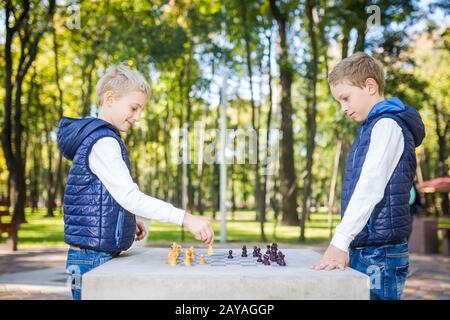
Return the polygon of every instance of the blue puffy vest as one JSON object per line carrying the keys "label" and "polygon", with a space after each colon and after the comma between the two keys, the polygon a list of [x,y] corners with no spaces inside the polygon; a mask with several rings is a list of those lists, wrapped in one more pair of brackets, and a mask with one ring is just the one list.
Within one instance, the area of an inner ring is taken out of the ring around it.
{"label": "blue puffy vest", "polygon": [[409,196],[416,170],[415,147],[420,145],[425,135],[424,127],[420,116],[414,108],[404,106],[398,98],[392,98],[383,101],[373,107],[371,112],[359,129],[358,134],[351,148],[347,162],[347,168],[342,190],[341,208],[342,216],[344,216],[346,209],[357,184],[368,149],[373,127],[378,121],[384,118],[391,118],[401,127],[404,139],[404,151],[385,189],[383,198],[375,207],[366,226],[355,238],[350,245],[351,248],[371,246],[378,246],[398,243],[407,238],[411,231],[411,219],[409,209]]}
{"label": "blue puffy vest", "polygon": [[64,240],[67,244],[103,252],[116,253],[126,250],[131,246],[134,240],[136,227],[135,216],[128,212],[117,203],[99,179],[89,168],[88,160],[89,154],[95,142],[104,137],[111,137],[117,140],[120,145],[123,159],[130,170],[130,165],[127,150],[121,139],[118,131],[107,122],[97,118],[89,117],[82,119],[75,119],[64,117],[60,120],[58,135],[58,144],[64,156],[68,159],[73,161],[66,184],[63,203],[64,217]]}

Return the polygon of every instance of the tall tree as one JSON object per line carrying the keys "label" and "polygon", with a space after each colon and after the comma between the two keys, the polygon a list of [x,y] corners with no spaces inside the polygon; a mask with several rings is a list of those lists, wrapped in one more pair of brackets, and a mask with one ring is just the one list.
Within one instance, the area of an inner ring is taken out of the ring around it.
{"label": "tall tree", "polygon": [[316,129],[317,90],[317,83],[319,63],[319,51],[317,37],[315,29],[317,28],[313,15],[313,10],[315,9],[313,0],[306,0],[305,8],[307,19],[307,31],[310,41],[311,59],[308,63],[309,84],[308,88],[309,94],[306,105],[306,134],[307,138],[306,147],[307,154],[306,165],[304,176],[304,183],[302,205],[302,216],[300,226],[300,241],[305,242],[305,225],[308,214],[309,207],[308,204],[311,194],[311,188],[313,177],[312,173],[314,149],[315,149]]}
{"label": "tall tree", "polygon": [[282,116],[281,125],[282,132],[281,149],[281,161],[280,190],[283,196],[282,203],[282,222],[287,225],[299,225],[299,220],[297,210],[297,180],[294,162],[293,135],[291,90],[293,79],[293,71],[292,62],[288,50],[287,34],[288,24],[288,18],[287,13],[282,11],[279,4],[276,0],[270,0],[271,13],[277,24],[279,39],[277,48],[278,50],[278,62],[280,71],[281,93],[281,112]]}
{"label": "tall tree", "polygon": [[[4,120],[2,134],[2,143],[7,165],[15,191],[13,222],[18,223],[26,222],[24,209],[26,202],[25,161],[25,152],[23,142],[24,127],[22,114],[23,110],[22,98],[24,81],[37,55],[39,42],[44,34],[48,29],[48,25],[52,20],[55,8],[55,0],[50,0],[47,7],[28,1],[24,1],[19,5],[13,4],[11,0],[7,0],[5,4],[5,28],[6,32],[4,49],[5,63],[4,83],[5,95],[3,106],[4,110],[3,114]],[[17,36],[19,40],[20,55],[17,63],[14,67],[13,51],[12,47]]]}

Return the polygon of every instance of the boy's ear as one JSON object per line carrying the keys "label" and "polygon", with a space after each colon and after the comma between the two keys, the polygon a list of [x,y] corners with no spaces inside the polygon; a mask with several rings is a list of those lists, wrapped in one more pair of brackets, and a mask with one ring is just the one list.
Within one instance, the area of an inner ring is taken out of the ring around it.
{"label": "boy's ear", "polygon": [[371,78],[367,78],[365,82],[365,85],[371,95],[378,93],[378,84],[375,79]]}
{"label": "boy's ear", "polygon": [[103,100],[106,105],[109,106],[111,105],[114,99],[114,92],[109,90],[104,93],[104,98]]}

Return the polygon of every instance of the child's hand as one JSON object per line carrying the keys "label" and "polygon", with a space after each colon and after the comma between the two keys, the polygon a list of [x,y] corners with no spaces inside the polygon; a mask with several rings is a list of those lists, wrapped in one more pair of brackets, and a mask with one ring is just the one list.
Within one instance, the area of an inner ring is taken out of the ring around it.
{"label": "child's hand", "polygon": [[212,244],[214,241],[214,232],[211,225],[209,218],[194,216],[186,211],[183,222],[183,226],[187,228],[194,235],[196,239],[202,241],[206,244]]}
{"label": "child's hand", "polygon": [[343,271],[348,264],[348,253],[337,248],[332,245],[329,245],[321,260],[317,262],[310,267],[316,270],[332,270],[337,268]]}
{"label": "child's hand", "polygon": [[143,239],[144,239],[147,234],[147,230],[145,228],[145,224],[141,221],[136,220],[136,226],[135,241],[139,241]]}

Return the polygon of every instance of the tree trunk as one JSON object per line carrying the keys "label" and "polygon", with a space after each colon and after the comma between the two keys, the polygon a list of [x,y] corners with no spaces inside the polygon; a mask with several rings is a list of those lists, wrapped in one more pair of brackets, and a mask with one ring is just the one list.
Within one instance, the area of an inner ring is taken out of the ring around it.
{"label": "tree trunk", "polygon": [[308,19],[308,32],[311,43],[312,57],[311,67],[310,74],[311,72],[310,85],[310,97],[307,104],[306,114],[307,160],[304,178],[304,183],[302,205],[302,217],[300,225],[300,241],[305,242],[305,225],[309,212],[308,204],[312,187],[312,174],[313,158],[315,146],[316,124],[316,108],[317,100],[316,91],[318,68],[318,51],[316,35],[314,29],[315,26],[313,18],[313,4],[312,0],[306,0],[306,12]]}
{"label": "tree trunk", "polygon": [[330,189],[328,201],[328,221],[329,235],[330,239],[332,238],[333,234],[333,220],[335,197],[336,186],[339,167],[339,163],[341,151],[342,142],[343,141],[339,140],[336,148],[336,152],[334,162],[332,177],[330,185]]}
{"label": "tree trunk", "polygon": [[91,114],[91,106],[92,102],[91,100],[93,89],[93,74],[95,70],[96,66],[96,57],[95,53],[91,59],[87,58],[86,64],[82,68],[82,77],[81,98],[81,102],[82,108],[81,117],[85,117]]}
{"label": "tree trunk", "polygon": [[[58,50],[59,50],[55,28],[52,28],[53,32],[53,43],[54,47],[55,57],[54,64],[55,62],[55,75],[56,83],[58,90],[58,109],[59,119],[61,119],[63,115],[63,92],[60,81],[59,70],[59,63]],[[56,198],[58,193],[59,187],[62,183],[62,158],[63,158],[61,150],[58,147],[58,158],[54,186],[52,194],[52,201],[54,202]]]}
{"label": "tree trunk", "polygon": [[31,188],[30,193],[32,205],[32,212],[36,212],[38,208],[39,196],[39,190],[40,168],[40,159],[41,145],[39,141],[39,139],[35,139],[35,141],[33,149],[33,170],[30,170],[30,174]]}
{"label": "tree trunk", "polygon": [[[264,164],[264,171],[263,190],[262,192],[264,201],[263,202],[262,212],[264,213],[264,220],[262,220],[260,224],[261,232],[261,242],[265,242],[266,238],[264,234],[264,223],[266,216],[266,212],[267,204],[266,202],[268,190],[267,186],[268,184],[268,168],[269,164],[268,161],[269,155],[270,135],[271,123],[272,119],[273,103],[272,78],[271,61],[272,39],[272,32],[266,36],[268,43],[268,74],[269,96],[269,108],[267,116],[266,128],[267,128],[266,140],[266,144],[265,148],[266,154]],[[277,222],[275,219],[275,225]],[[277,217],[277,213],[275,216]],[[275,237],[275,230],[274,235]]]}
{"label": "tree trunk", "polygon": [[187,209],[192,212],[194,208],[194,198],[192,181],[191,172],[191,158],[189,133],[191,128],[191,124],[192,104],[190,94],[192,85],[191,82],[191,67],[194,45],[191,38],[189,45],[189,54],[186,66],[187,69],[186,74],[186,89],[185,93],[186,107],[186,124],[187,138],[186,145],[188,157],[188,161],[185,165],[186,174],[187,182]]}
{"label": "tree trunk", "polygon": [[345,59],[348,55],[348,48],[350,32],[350,30],[344,23],[342,33],[343,31],[343,38],[341,44],[342,50],[341,55],[341,59]]}
{"label": "tree trunk", "polygon": [[203,191],[203,187],[202,185],[204,173],[204,156],[203,152],[204,148],[204,142],[205,136],[204,138],[206,124],[207,112],[207,108],[204,108],[202,111],[200,130],[199,144],[196,148],[199,152],[199,156],[196,160],[198,161],[197,166],[198,187],[197,198],[197,209],[200,215],[204,216]]}
{"label": "tree trunk", "polygon": [[246,0],[240,0],[241,15],[242,27],[244,35],[245,49],[247,71],[249,79],[250,91],[250,98],[252,114],[252,128],[256,133],[256,147],[255,154],[256,152],[255,175],[255,192],[256,216],[256,220],[259,221],[264,218],[262,217],[261,198],[261,191],[259,167],[259,127],[256,126],[256,108],[254,98],[253,77],[252,60],[251,62],[250,36],[247,23],[247,5]]}
{"label": "tree trunk", "polygon": [[[448,176],[448,166],[446,162],[448,157],[446,144],[447,144],[450,122],[447,115],[442,115],[439,111],[437,103],[433,103],[433,110],[435,118],[435,131],[438,138],[438,160],[437,175],[441,177]],[[444,192],[440,193],[441,201],[441,209],[444,216],[450,216],[449,203],[449,194]],[[441,123],[444,123],[444,128],[441,128]]]}
{"label": "tree trunk", "polygon": [[299,225],[299,220],[297,210],[297,182],[294,161],[293,136],[292,111],[291,98],[291,90],[293,74],[292,64],[289,57],[287,39],[287,19],[286,15],[282,13],[277,5],[276,0],[270,0],[270,5],[272,14],[276,21],[278,26],[279,35],[278,50],[279,57],[278,61],[280,70],[281,90],[281,106],[282,122],[281,126],[282,132],[281,158],[280,189],[283,196],[282,203],[282,223],[286,225]]}
{"label": "tree trunk", "polygon": [[357,34],[357,38],[355,46],[355,52],[363,52],[365,48],[365,43],[366,29],[366,25],[367,24],[363,23],[359,26],[358,25]]}

